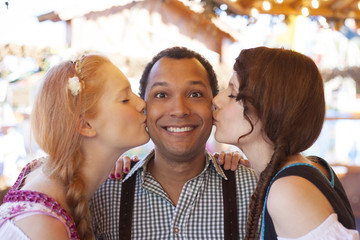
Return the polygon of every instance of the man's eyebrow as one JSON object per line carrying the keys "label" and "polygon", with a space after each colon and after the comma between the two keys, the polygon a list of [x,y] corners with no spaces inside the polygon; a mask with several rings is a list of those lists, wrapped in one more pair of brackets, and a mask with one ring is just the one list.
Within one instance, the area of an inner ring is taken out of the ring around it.
{"label": "man's eyebrow", "polygon": [[201,86],[206,87],[206,85],[203,81],[193,80],[195,81],[190,81],[190,85],[203,85]]}
{"label": "man's eyebrow", "polygon": [[[197,80],[192,80],[194,81],[190,81],[190,85],[200,85],[204,87],[206,87],[206,85],[203,81]],[[161,86],[169,86],[168,82],[158,82],[154,83],[151,87],[150,90],[154,88],[154,87]]]}
{"label": "man's eyebrow", "polygon": [[154,88],[154,87],[161,86],[168,86],[168,83],[166,82],[158,82],[154,83],[151,87],[150,90]]}

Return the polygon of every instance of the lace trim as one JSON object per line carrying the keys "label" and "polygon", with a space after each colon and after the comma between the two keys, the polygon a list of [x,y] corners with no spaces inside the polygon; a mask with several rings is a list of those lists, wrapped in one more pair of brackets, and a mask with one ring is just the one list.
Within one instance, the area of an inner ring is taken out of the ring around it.
{"label": "lace trim", "polygon": [[[66,225],[69,227],[72,239],[79,239],[79,236],[76,230],[75,224],[70,214],[67,213],[65,209],[63,209],[59,203],[54,199],[43,193],[35,191],[25,190],[18,190],[19,187],[23,182],[27,174],[38,167],[42,164],[42,159],[38,159],[27,164],[23,169],[15,183],[4,198],[3,202],[27,202],[38,203],[44,206],[63,218],[66,222]],[[11,213],[13,214],[17,212],[21,212],[25,209],[19,205],[15,208],[12,209]]]}

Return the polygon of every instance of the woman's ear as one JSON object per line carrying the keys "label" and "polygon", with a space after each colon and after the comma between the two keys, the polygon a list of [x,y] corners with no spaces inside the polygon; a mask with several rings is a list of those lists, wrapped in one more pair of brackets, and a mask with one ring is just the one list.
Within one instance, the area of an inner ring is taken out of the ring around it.
{"label": "woman's ear", "polygon": [[88,137],[92,137],[96,136],[96,132],[93,126],[82,116],[80,118],[80,122],[79,131],[81,135]]}

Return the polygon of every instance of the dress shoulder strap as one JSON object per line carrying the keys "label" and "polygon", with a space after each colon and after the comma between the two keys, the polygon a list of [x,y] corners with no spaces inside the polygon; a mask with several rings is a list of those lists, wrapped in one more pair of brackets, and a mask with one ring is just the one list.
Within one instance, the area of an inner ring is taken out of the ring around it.
{"label": "dress shoulder strap", "polygon": [[338,215],[339,220],[346,228],[351,229],[356,229],[355,220],[351,206],[344,189],[340,181],[333,170],[323,159],[316,157],[320,164],[327,168],[331,175],[331,179],[329,180],[322,174],[320,170],[313,166],[308,164],[299,164],[295,166],[291,166],[282,171],[276,176],[272,182],[280,178],[288,176],[298,176],[306,179],[316,186],[320,190],[330,203]]}
{"label": "dress shoulder strap", "polygon": [[[288,176],[298,176],[306,179],[316,186],[328,200],[332,206],[334,210],[334,212],[338,214],[338,218],[339,222],[343,224],[343,226],[349,229],[356,229],[355,220],[349,201],[344,190],[340,181],[330,166],[321,158],[315,157],[317,161],[325,167],[329,172],[331,176],[331,179],[327,179],[321,172],[320,170],[313,166],[309,164],[298,163],[286,167],[278,172],[276,176],[272,180],[268,188],[268,192],[273,183],[278,179]],[[276,234],[273,223],[269,214],[266,207],[266,201],[265,199],[264,209],[263,232],[263,236],[266,239],[272,239],[272,237],[276,237]],[[267,194],[266,197],[267,200]]]}

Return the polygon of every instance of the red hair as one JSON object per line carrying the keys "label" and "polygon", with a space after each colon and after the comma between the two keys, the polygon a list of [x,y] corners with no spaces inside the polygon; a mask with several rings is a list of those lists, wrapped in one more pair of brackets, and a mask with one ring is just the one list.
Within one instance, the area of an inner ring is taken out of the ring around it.
{"label": "red hair", "polygon": [[[79,61],[79,67],[75,71],[75,63],[67,61],[51,68],[44,77],[43,84],[38,95],[33,107],[31,118],[32,130],[35,138],[40,148],[44,150],[49,156],[46,166],[50,176],[59,180],[64,184],[66,195],[66,201],[77,227],[81,239],[93,239],[94,237],[91,225],[91,217],[85,192],[86,187],[81,172],[81,166],[84,160],[80,149],[82,138],[79,132],[81,120],[81,116],[85,115],[90,118],[95,116],[97,112],[96,105],[104,90],[104,81],[100,76],[103,64],[110,63],[109,59],[99,55],[88,55],[83,57]],[[76,76],[80,79],[81,89],[79,94],[74,96],[68,88],[69,78]]]}
{"label": "red hair", "polygon": [[273,144],[274,152],[268,165],[260,175],[259,181],[251,200],[246,233],[246,239],[254,239],[258,225],[258,221],[262,211],[267,188],[272,178],[289,156],[300,153],[310,147],[318,137],[321,131],[325,114],[325,102],[322,78],[316,65],[308,56],[290,50],[260,47],[241,51],[234,65],[240,85],[237,100],[242,100],[244,105],[244,115],[253,127],[249,115],[254,114],[261,120],[263,131]]}

